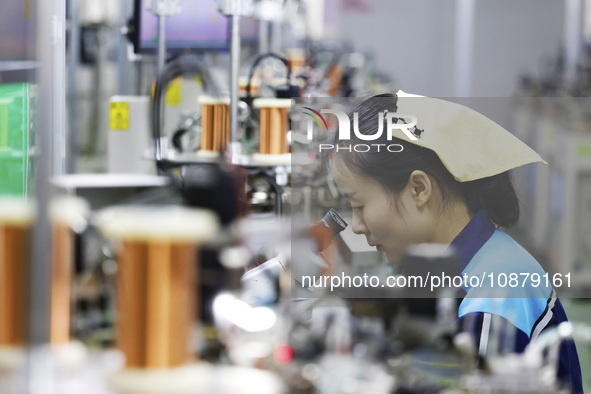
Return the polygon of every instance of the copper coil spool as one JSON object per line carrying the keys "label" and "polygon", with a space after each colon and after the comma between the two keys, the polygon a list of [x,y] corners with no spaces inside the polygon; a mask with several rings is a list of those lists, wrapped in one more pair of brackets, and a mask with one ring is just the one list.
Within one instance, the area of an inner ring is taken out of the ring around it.
{"label": "copper coil spool", "polygon": [[342,78],[345,71],[344,66],[340,64],[334,64],[329,70],[327,74],[326,78],[329,82],[329,86],[326,92],[329,96],[333,97],[337,95],[341,87],[342,83]]}
{"label": "copper coil spool", "polygon": [[305,65],[306,58],[305,57],[305,51],[301,49],[294,48],[292,49],[288,49],[286,55],[288,61],[291,69],[293,73],[297,75]]}
{"label": "copper coil spool", "polygon": [[[251,97],[255,97],[259,95],[260,89],[260,78],[255,74],[251,81],[250,91]],[[243,76],[239,78],[239,97],[246,97],[247,95],[248,77]]]}
{"label": "copper coil spool", "polygon": [[289,109],[291,106],[291,99],[263,99],[254,100],[253,105],[260,109],[260,130],[259,137],[260,141],[259,150],[259,154],[270,154],[277,155],[290,153],[287,138],[287,134],[289,127]]}
{"label": "copper coil spool", "polygon": [[74,197],[66,197],[52,201],[49,207],[49,213],[52,231],[52,249],[50,323],[50,343],[55,344],[62,344],[70,342],[71,279],[71,274],[74,262],[74,239],[76,229],[86,225],[86,218],[90,210],[88,205],[84,200]]}
{"label": "copper coil spool", "polygon": [[30,238],[32,226],[35,214],[32,206],[22,200],[2,199],[0,203],[0,347],[19,347],[27,344],[28,321],[29,267],[29,254],[31,249]]}
{"label": "copper coil spool", "polygon": [[227,98],[215,98],[207,96],[202,96],[197,100],[202,107],[201,118],[201,150],[212,151],[217,152],[221,150],[225,150],[230,138],[230,100]]}
{"label": "copper coil spool", "polygon": [[176,208],[121,208],[109,209],[101,215],[101,229],[108,238],[118,242],[116,286],[117,296],[117,347],[125,355],[127,368],[171,368],[184,365],[191,360],[190,344],[191,332],[196,322],[196,310],[199,303],[197,292],[197,251],[199,243],[213,237],[218,225],[214,215],[207,211]]}

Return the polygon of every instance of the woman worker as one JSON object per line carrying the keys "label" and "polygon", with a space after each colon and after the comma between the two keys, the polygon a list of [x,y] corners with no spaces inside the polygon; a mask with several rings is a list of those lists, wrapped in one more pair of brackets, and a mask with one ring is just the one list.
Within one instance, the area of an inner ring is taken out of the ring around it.
{"label": "woman worker", "polygon": [[[481,276],[502,273],[525,273],[543,275],[544,271],[533,257],[498,227],[515,226],[519,217],[519,205],[508,171],[524,164],[543,161],[536,153],[500,126],[479,113],[461,105],[437,99],[410,95],[400,92],[396,95],[374,96],[353,109],[349,117],[352,126],[358,116],[357,127],[352,127],[349,139],[340,140],[337,132],[329,155],[331,172],[341,192],[350,202],[353,212],[352,231],[365,236],[369,244],[384,252],[390,262],[399,263],[410,244],[431,243],[450,244],[458,254],[461,274]],[[516,332],[515,351],[520,352],[546,328],[555,326],[568,319],[552,287],[527,285],[510,290],[517,293],[494,293],[490,285],[484,289],[464,288],[467,293],[460,305],[458,313],[460,327],[474,323],[474,338],[479,357],[485,357],[489,349],[488,342],[491,319],[512,327]],[[558,378],[575,393],[582,392],[581,372],[575,345],[570,341],[562,345]],[[388,139],[388,113],[392,123],[417,125],[408,129],[392,127],[392,139]],[[395,149],[384,149],[393,143],[401,146]],[[355,144],[363,144],[363,149],[355,149]]]}

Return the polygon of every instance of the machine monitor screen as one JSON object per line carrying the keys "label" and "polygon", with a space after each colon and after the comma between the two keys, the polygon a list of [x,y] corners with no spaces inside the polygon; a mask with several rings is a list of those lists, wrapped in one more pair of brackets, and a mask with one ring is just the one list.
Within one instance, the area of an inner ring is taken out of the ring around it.
{"label": "machine monitor screen", "polygon": [[[165,27],[167,50],[179,52],[194,50],[198,51],[227,50],[229,46],[229,23],[227,18],[219,12],[216,0],[181,0],[181,13],[166,18]],[[147,9],[148,0],[135,0],[134,21],[134,35],[133,39],[136,52],[148,53],[157,51],[158,27],[158,17]]]}

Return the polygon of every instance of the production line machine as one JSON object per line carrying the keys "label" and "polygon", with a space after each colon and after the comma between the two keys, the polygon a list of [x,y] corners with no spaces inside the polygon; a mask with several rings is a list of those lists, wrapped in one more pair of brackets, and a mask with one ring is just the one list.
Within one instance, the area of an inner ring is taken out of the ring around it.
{"label": "production line machine", "polygon": [[[518,392],[545,393],[566,392],[555,379],[556,359],[542,357],[548,347],[553,355],[561,341],[575,337],[580,345],[591,340],[588,327],[567,324],[549,332],[522,356],[502,351],[492,352],[482,364],[475,363],[473,338],[455,327],[457,306],[454,293],[442,293],[438,299],[406,299],[401,292],[361,294],[342,289],[334,292],[295,280],[307,272],[311,277],[344,272],[351,275],[368,270],[345,262],[352,251],[344,233],[348,220],[331,209],[322,221],[318,211],[325,205],[339,205],[338,195],[332,196],[330,182],[323,179],[325,190],[312,187],[294,190],[302,198],[290,207],[292,220],[270,213],[245,213],[236,185],[244,185],[245,178],[227,162],[195,162],[172,169],[169,181],[94,213],[80,200],[61,200],[51,212],[56,224],[53,237],[55,261],[60,263],[52,283],[52,321],[61,326],[62,338],[51,346],[57,364],[54,382],[57,392],[136,393],[246,393],[250,391],[276,393],[407,392]],[[71,273],[78,285],[72,293],[74,300],[85,297],[85,310],[74,307],[72,322],[93,321],[92,315],[102,315],[95,326],[74,325],[71,335],[63,335],[67,297],[67,267],[86,266],[68,261],[76,249],[71,232],[78,233],[83,245],[99,244],[95,272]],[[18,390],[19,369],[23,366],[24,339],[13,338],[4,343],[4,352],[3,384],[10,390]],[[422,245],[409,251],[406,267],[453,265],[454,254]],[[6,205],[8,213],[3,222],[26,230],[34,220],[34,212]],[[310,170],[297,172],[299,186],[318,179],[316,162],[301,164]],[[375,276],[406,275],[404,267],[399,271],[377,259],[372,271]],[[22,242],[11,242],[7,249],[12,257],[24,253]],[[19,300],[18,288],[8,283],[3,287],[14,294],[6,299]],[[3,313],[22,314],[17,308],[4,308]],[[83,294],[98,281],[96,294]],[[23,322],[11,314],[2,320]],[[14,258],[2,260],[4,270],[10,261],[20,261]],[[258,258],[261,263],[257,269],[249,269]],[[62,184],[63,190],[72,192],[72,185]],[[66,214],[59,207],[69,206]],[[183,204],[199,208],[179,207]]]}

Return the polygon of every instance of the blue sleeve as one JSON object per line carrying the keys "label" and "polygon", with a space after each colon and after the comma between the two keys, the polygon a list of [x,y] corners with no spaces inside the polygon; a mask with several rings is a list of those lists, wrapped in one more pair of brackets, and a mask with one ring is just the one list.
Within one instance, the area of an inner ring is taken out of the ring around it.
{"label": "blue sleeve", "polygon": [[[570,381],[571,391],[574,393],[583,393],[581,369],[579,362],[578,355],[574,341],[571,340],[563,342],[561,347],[560,356],[560,364],[558,373],[558,377],[563,381],[568,382]],[[554,314],[553,319],[549,326],[554,326],[568,320],[565,311],[559,299],[554,309]]]}

